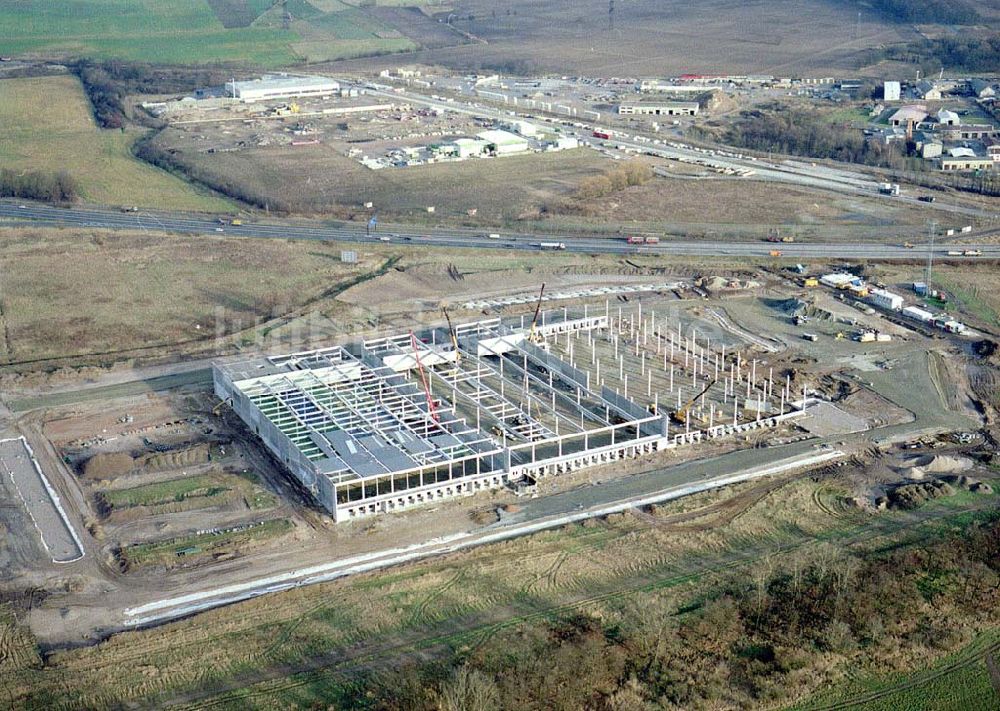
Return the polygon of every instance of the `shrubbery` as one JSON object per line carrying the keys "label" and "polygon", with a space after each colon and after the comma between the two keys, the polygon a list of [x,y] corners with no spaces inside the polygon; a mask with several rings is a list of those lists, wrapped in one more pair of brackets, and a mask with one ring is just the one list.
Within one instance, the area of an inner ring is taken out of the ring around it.
{"label": "shrubbery", "polygon": [[886,59],[894,61],[905,62],[919,66],[925,76],[938,72],[942,68],[967,72],[1000,72],[1000,35],[994,34],[986,37],[955,36],[917,42],[874,50],[863,60],[865,64],[870,65]]}
{"label": "shrubbery", "polygon": [[125,98],[131,94],[154,94],[188,92],[200,87],[221,85],[232,78],[234,68],[222,65],[206,66],[170,66],[108,60],[104,61],[80,60],[71,66],[80,79],[92,104],[96,121],[104,128],[119,128],[126,123]]}
{"label": "shrubbery", "polygon": [[896,146],[868,141],[859,130],[838,127],[807,111],[798,109],[788,109],[779,112],[765,111],[744,112],[739,120],[728,127],[720,137],[721,141],[730,145],[765,152],[773,152],[898,168],[904,167],[905,158]]}
{"label": "shrubbery", "polygon": [[652,170],[648,164],[640,161],[628,161],[617,168],[598,176],[592,177],[582,181],[577,191],[577,197],[586,200],[599,198],[607,196],[631,186],[641,185],[649,181],[653,176]]}
{"label": "shrubbery", "polygon": [[523,625],[515,632],[472,653],[449,672],[436,663],[408,667],[370,680],[357,706],[389,710],[588,709],[599,711],[657,708],[746,708],[783,706],[813,692],[824,678],[839,678],[835,668],[871,666],[887,669],[968,643],[974,631],[995,623],[1000,602],[1000,522],[995,519],[930,544],[916,542],[881,553],[853,554],[831,549],[785,553],[779,558],[760,560],[718,587],[688,611],[656,616],[653,604],[627,627],[581,614],[547,625]]}
{"label": "shrubbery", "polygon": [[0,197],[13,197],[61,203],[74,201],[79,195],[78,185],[74,178],[65,172],[19,171],[3,168],[0,172]]}
{"label": "shrubbery", "polygon": [[884,14],[894,19],[910,23],[927,24],[955,24],[964,25],[975,24],[981,19],[979,14],[973,6],[965,0],[874,0],[873,5]]}

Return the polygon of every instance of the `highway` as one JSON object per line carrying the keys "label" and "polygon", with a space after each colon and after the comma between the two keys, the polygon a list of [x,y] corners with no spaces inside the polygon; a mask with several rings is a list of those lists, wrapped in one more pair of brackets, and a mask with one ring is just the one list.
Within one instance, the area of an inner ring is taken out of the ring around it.
{"label": "highway", "polygon": [[[525,234],[504,233],[499,240],[488,239],[481,231],[456,228],[421,228],[393,227],[368,236],[361,225],[328,226],[289,221],[255,221],[247,224],[222,226],[210,217],[148,212],[132,213],[93,208],[67,208],[5,201],[0,203],[0,224],[28,223],[55,226],[169,232],[182,234],[213,235],[258,239],[297,239],[360,244],[386,242],[406,245],[460,249],[497,249],[539,251],[541,242],[561,242],[567,252],[598,254],[723,257],[768,257],[774,249],[791,259],[904,259],[925,258],[928,250],[922,244],[910,249],[898,244],[872,243],[831,243],[801,242],[786,244],[708,240],[664,240],[658,245],[630,246],[621,238],[573,236],[543,233]],[[962,244],[961,249],[980,250],[981,255],[960,258],[968,260],[1000,258],[1000,244]],[[955,247],[944,244],[934,246],[934,258],[946,258]]]}

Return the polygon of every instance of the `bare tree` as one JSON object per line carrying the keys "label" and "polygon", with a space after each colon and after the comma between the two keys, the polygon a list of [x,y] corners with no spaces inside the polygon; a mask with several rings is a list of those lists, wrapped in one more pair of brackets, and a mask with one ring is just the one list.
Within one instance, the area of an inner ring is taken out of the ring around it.
{"label": "bare tree", "polygon": [[499,690],[495,682],[480,671],[463,666],[446,682],[441,691],[438,706],[441,711],[492,711],[500,707],[500,697]]}

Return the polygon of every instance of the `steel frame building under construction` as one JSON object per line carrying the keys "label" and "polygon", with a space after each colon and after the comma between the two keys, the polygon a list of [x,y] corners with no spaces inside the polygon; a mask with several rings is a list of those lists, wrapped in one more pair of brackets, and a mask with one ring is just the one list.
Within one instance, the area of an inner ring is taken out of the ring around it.
{"label": "steel frame building under construction", "polygon": [[[734,382],[722,385],[724,399],[733,401],[732,423],[715,422],[715,405],[707,427],[678,427],[650,401],[643,404],[629,397],[628,386],[612,389],[601,377],[596,344],[614,342],[615,358],[623,358],[616,341],[637,322],[613,318],[606,306],[599,314],[546,314],[532,327],[507,325],[498,318],[368,341],[246,361],[216,363],[213,367],[215,393],[229,404],[298,480],[338,522],[366,515],[395,511],[436,500],[538,479],[543,476],[635,456],[749,428],[769,426],[797,414],[782,388],[780,411],[762,406],[761,394],[770,398],[773,384],[763,379],[752,386],[759,403],[748,422],[750,378],[741,418],[737,416],[735,366],[728,368]],[[582,339],[594,346],[593,368],[558,353],[560,340]],[[702,372],[694,371],[693,382],[711,379],[705,365],[712,358],[701,348]],[[683,363],[696,363],[697,345],[689,342]],[[669,387],[674,390],[672,362]]]}

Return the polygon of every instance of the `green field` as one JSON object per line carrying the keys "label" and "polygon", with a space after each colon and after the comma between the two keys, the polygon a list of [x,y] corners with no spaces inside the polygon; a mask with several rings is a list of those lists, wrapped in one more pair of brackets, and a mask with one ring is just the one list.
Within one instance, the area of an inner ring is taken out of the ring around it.
{"label": "green field", "polygon": [[111,512],[144,506],[151,513],[186,510],[219,505],[229,502],[239,497],[243,497],[251,509],[272,508],[277,502],[276,498],[248,481],[232,475],[207,474],[168,480],[126,489],[110,489],[99,492],[99,497]]}
{"label": "green field", "polygon": [[293,529],[293,525],[289,519],[272,519],[255,523],[249,527],[223,531],[218,533],[204,533],[147,543],[124,546],[121,551],[121,557],[127,569],[153,565],[163,565],[169,568],[184,562],[196,561],[202,558],[232,553],[248,546],[255,546],[287,533]]}
{"label": "green field", "polygon": [[[309,59],[393,52],[415,48],[413,41],[391,36],[394,30],[349,4],[301,0],[289,0],[280,9],[270,0],[130,0],[72,0],[60,3],[43,0],[22,0],[15,3],[0,3],[0,54],[18,56],[97,57],[168,63],[237,62],[270,67],[294,64]],[[286,25],[284,11],[292,17]]]}
{"label": "green field", "polygon": [[49,77],[0,80],[0,164],[7,168],[58,172],[66,171],[76,179],[86,201],[114,205],[154,206],[158,208],[205,211],[231,210],[232,203],[199,190],[177,177],[134,158],[130,151],[131,145],[141,133],[137,131],[104,131],[97,127],[79,81],[70,75]]}
{"label": "green field", "polygon": [[915,709],[926,711],[949,711],[955,709],[966,711],[990,711],[1000,706],[1000,693],[993,688],[985,661],[985,654],[1000,655],[1000,632],[992,630],[980,635],[969,645],[916,673],[890,676],[875,676],[853,679],[831,692],[818,695],[808,703],[794,707],[798,711],[850,703],[850,707],[866,711],[893,711]]}

